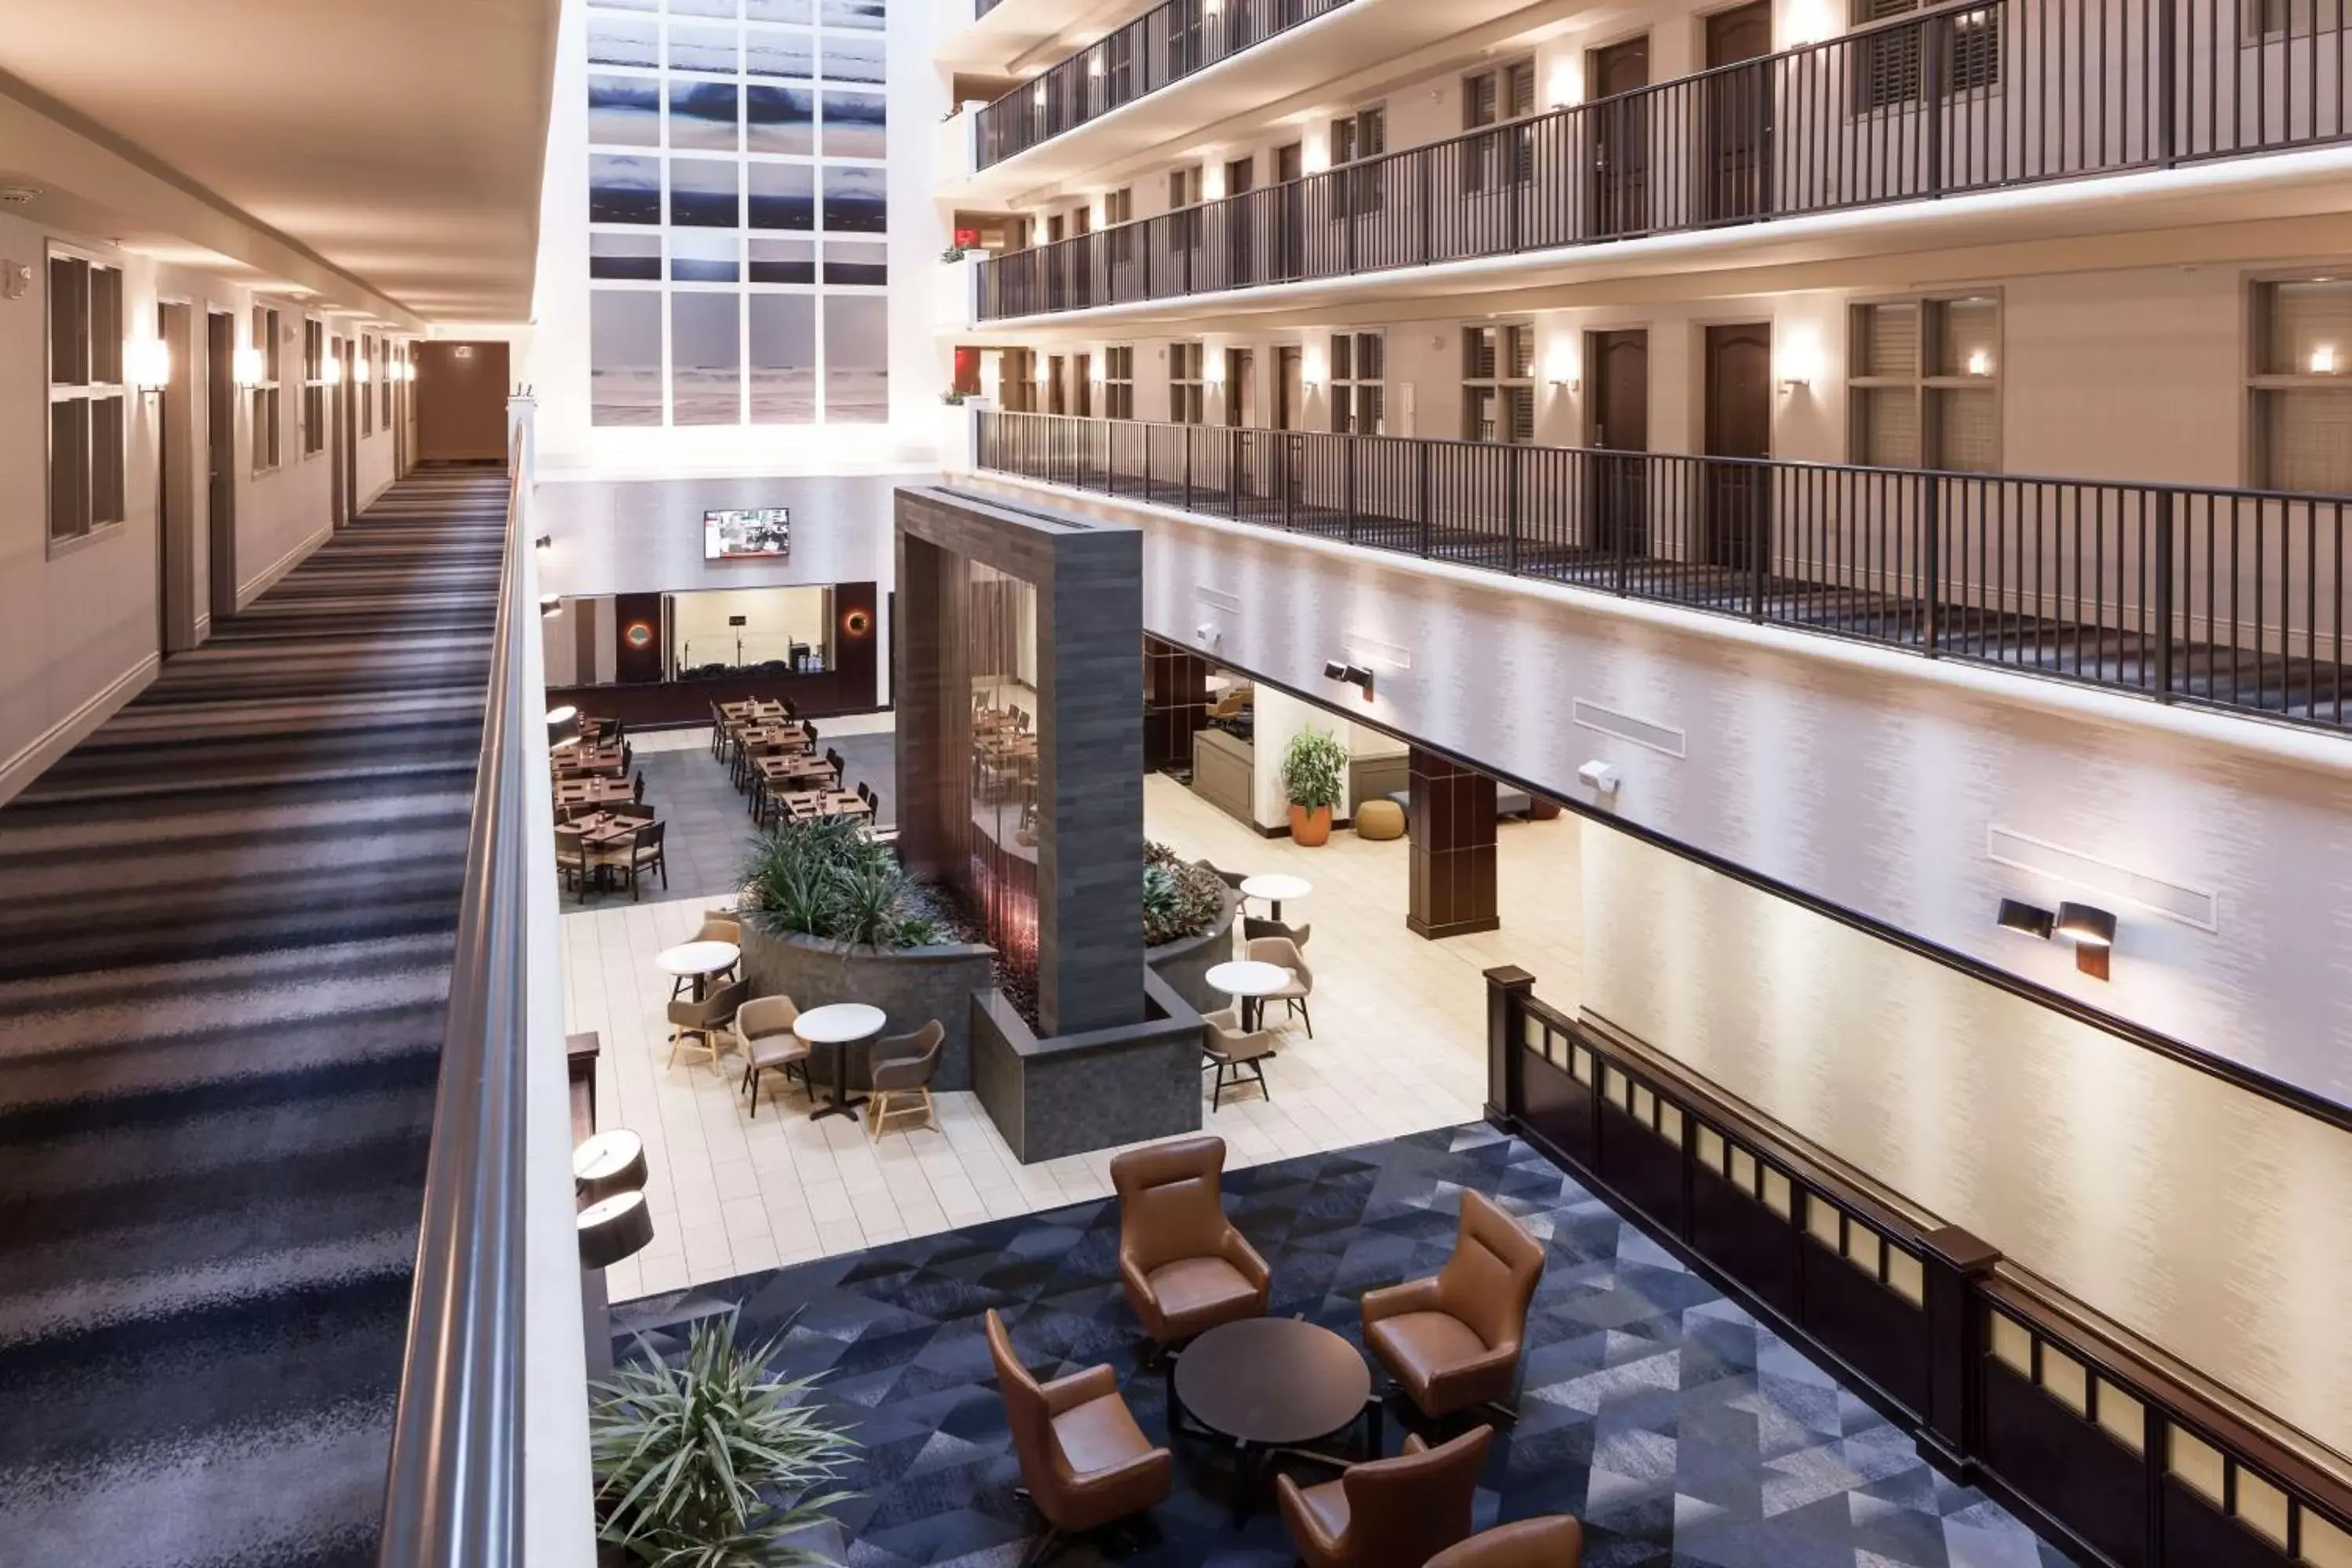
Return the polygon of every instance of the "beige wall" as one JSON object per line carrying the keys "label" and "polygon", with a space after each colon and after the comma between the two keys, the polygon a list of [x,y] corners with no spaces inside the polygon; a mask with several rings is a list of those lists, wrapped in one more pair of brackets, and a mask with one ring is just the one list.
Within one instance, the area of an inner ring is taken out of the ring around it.
{"label": "beige wall", "polygon": [[1597,824],[1583,827],[1583,1007],[1641,1037],[1774,1118],[2340,1451],[2352,1451],[2352,1352],[2335,1309],[2352,1295],[2352,1135]]}
{"label": "beige wall", "polygon": [[420,460],[495,458],[505,453],[506,405],[509,384],[509,347],[504,342],[460,342],[436,341],[416,345],[418,380],[414,384]]}
{"label": "beige wall", "polygon": [[[248,340],[254,291],[189,269],[163,266],[92,237],[50,230],[0,214],[0,258],[30,266],[33,279],[23,298],[0,301],[0,470],[13,481],[0,487],[0,801],[13,795],[153,678],[160,652],[157,451],[159,400],[133,394],[127,407],[126,521],[53,550],[47,542],[46,509],[47,246],[53,238],[123,267],[126,337],[152,337],[159,299],[191,306],[196,352],[174,368],[192,388],[194,469],[187,529],[193,546],[184,621],[209,634],[207,528],[202,454],[206,437],[203,352],[207,310],[232,312],[241,343]],[[331,532],[331,458],[302,452],[301,310],[291,300],[279,301],[281,329],[294,335],[281,345],[281,463],[268,473],[255,473],[249,398],[238,395],[233,465],[238,603],[248,604]],[[360,502],[366,503],[392,479],[392,434],[382,426],[360,444]]]}

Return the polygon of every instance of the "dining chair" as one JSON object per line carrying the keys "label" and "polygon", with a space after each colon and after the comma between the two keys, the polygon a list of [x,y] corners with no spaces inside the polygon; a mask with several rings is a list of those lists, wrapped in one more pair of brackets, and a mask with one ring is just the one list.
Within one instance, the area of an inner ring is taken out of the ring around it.
{"label": "dining chair", "polygon": [[671,1048],[667,1065],[675,1066],[680,1048],[703,1051],[715,1067],[725,1047],[722,1037],[732,1037],[732,1026],[740,1006],[749,999],[750,983],[739,980],[714,989],[704,999],[680,998],[668,1003],[666,1015],[671,1026]]}
{"label": "dining chair", "polygon": [[793,1029],[800,1011],[789,995],[778,994],[748,999],[735,1016],[734,1033],[746,1062],[742,1088],[748,1092],[750,1115],[756,1117],[761,1073],[782,1071],[788,1084],[796,1073],[805,1089],[809,1089],[809,1047]]}
{"label": "dining chair", "polygon": [[944,1042],[944,1026],[934,1018],[909,1034],[876,1040],[869,1053],[870,1103],[866,1113],[869,1134],[879,1139],[887,1116],[915,1109],[892,1105],[892,1100],[919,1096],[921,1111],[937,1125],[929,1082],[940,1064]]}
{"label": "dining chair", "polygon": [[1264,1075],[1263,1060],[1276,1054],[1276,1032],[1267,1029],[1244,1031],[1236,1009],[1231,1007],[1202,1016],[1208,1029],[1203,1040],[1203,1068],[1213,1068],[1216,1075],[1213,1084],[1213,1112],[1220,1108],[1223,1089],[1255,1081],[1265,1100],[1272,1098]]}
{"label": "dining chair", "polygon": [[1307,1005],[1313,987],[1313,975],[1293,941],[1283,937],[1261,937],[1246,942],[1245,955],[1249,961],[1272,963],[1289,972],[1291,978],[1284,987],[1266,995],[1263,1001],[1283,1000],[1288,1011],[1304,1018],[1308,1037],[1313,1038],[1311,1014]]}
{"label": "dining chair", "polygon": [[576,827],[560,826],[555,829],[555,858],[561,882],[584,890],[587,874],[587,857],[583,832]]}
{"label": "dining chair", "polygon": [[646,785],[645,777],[641,772],[635,775],[632,789],[632,798],[635,803],[642,804],[645,798]]}
{"label": "dining chair", "polygon": [[664,838],[667,824],[657,820],[646,824],[631,836],[625,868],[633,902],[638,900],[641,877],[648,873],[658,871],[664,889],[668,889]]}

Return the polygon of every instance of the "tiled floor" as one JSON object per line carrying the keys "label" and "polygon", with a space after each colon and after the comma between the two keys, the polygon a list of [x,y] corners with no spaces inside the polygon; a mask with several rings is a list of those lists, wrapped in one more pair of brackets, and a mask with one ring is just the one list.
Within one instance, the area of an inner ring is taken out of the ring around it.
{"label": "tiled floor", "polygon": [[[939,1124],[870,1140],[861,1125],[839,1118],[811,1123],[794,1098],[748,1121],[736,1092],[737,1070],[666,1062],[669,978],[653,966],[655,953],[692,935],[709,900],[698,898],[589,910],[565,917],[567,1028],[601,1034],[600,1119],[635,1129],[646,1139],[656,1243],[608,1274],[616,1300],[1107,1194],[1109,1151],[1022,1167],[969,1093],[939,1095]],[[1405,930],[1407,843],[1370,843],[1342,831],[1318,850],[1260,837],[1165,777],[1147,781],[1147,832],[1184,854],[1244,871],[1296,871],[1318,889],[1285,915],[1313,925],[1316,1038],[1295,1033],[1268,1070],[1271,1100],[1229,1097],[1203,1123],[1226,1139],[1237,1167],[1472,1121],[1484,1099],[1485,967],[1515,963],[1537,973],[1549,1000],[1574,1003],[1577,827],[1573,820],[1502,826],[1500,931],[1431,943]]]}
{"label": "tiled floor", "polygon": [[[1529,1315],[1518,1420],[1497,1426],[1472,1510],[1476,1526],[1559,1511],[1584,1521],[1586,1568],[2063,1568],[2066,1561],[1994,1502],[1931,1471],[1910,1439],[1541,1156],[1481,1124],[1234,1172],[1226,1180],[1227,1213],[1270,1265],[1273,1317],[1307,1316],[1361,1348],[1358,1299],[1366,1289],[1435,1272],[1454,1245],[1459,1190],[1490,1194],[1543,1243],[1548,1263]],[[835,1515],[849,1536],[852,1568],[1011,1568],[1038,1528],[1026,1503],[983,1333],[983,1311],[999,1310],[1026,1366],[1044,1379],[1108,1363],[1139,1426],[1174,1454],[1175,1495],[1150,1511],[1115,1558],[1082,1539],[1060,1559],[1069,1568],[1286,1568],[1295,1555],[1270,1497],[1240,1531],[1227,1521],[1234,1468],[1219,1443],[1168,1434],[1163,1379],[1137,1370],[1139,1331],[1117,1281],[1118,1205],[1101,1200],[646,1300],[615,1314],[621,1355],[645,1344],[674,1356],[693,1320],[740,1307],[746,1342],[782,1336],[780,1373],[818,1377],[814,1398],[857,1441]],[[1391,1400],[1383,1451],[1397,1452],[1409,1408]],[[1284,1459],[1302,1481],[1328,1479],[1328,1468]]]}

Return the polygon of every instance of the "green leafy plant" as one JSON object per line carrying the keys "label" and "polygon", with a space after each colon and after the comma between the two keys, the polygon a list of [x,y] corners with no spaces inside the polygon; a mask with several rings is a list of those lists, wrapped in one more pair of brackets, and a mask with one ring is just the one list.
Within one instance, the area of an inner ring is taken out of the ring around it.
{"label": "green leafy plant", "polygon": [[740,868],[741,908],[761,929],[776,935],[802,935],[840,943],[845,957],[860,948],[885,951],[930,944],[941,940],[939,921],[914,905],[914,887],[888,847],[868,837],[850,819],[830,818],[809,823],[780,823],[753,838]]}
{"label": "green leafy plant", "polygon": [[946,263],[953,263],[961,260],[971,248],[951,243],[942,250],[941,260]]}
{"label": "green leafy plant", "polygon": [[1286,801],[1309,812],[1325,806],[1336,810],[1342,797],[1342,783],[1349,760],[1347,750],[1330,731],[1305,730],[1294,735],[1286,750],[1281,767],[1281,781]]}
{"label": "green leafy plant", "polygon": [[940,395],[942,403],[949,405],[961,405],[973,395],[956,389],[950,388]]}
{"label": "green leafy plant", "polygon": [[1224,910],[1225,885],[1212,869],[1201,864],[1183,860],[1163,844],[1145,843],[1142,884],[1144,942],[1150,948],[1205,933]]}
{"label": "green leafy plant", "polygon": [[786,1538],[824,1521],[828,1508],[855,1494],[835,1485],[854,1443],[806,1399],[812,1379],[776,1380],[770,1372],[780,1341],[748,1349],[738,1346],[732,1312],[697,1323],[683,1366],[671,1367],[652,1352],[593,1388],[591,1440],[600,1537],[657,1568],[782,1568],[832,1561]]}

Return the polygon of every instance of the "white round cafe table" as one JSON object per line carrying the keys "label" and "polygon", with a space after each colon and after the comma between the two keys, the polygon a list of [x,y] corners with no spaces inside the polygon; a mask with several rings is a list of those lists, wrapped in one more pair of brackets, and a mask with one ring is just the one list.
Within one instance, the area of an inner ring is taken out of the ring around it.
{"label": "white round cafe table", "polygon": [[1231,961],[1210,967],[1203,979],[1213,988],[1235,997],[1240,1005],[1244,1032],[1253,1032],[1258,1026],[1259,999],[1285,989],[1293,981],[1292,972],[1279,965],[1259,961]]}
{"label": "white round cafe table", "polygon": [[845,1066],[849,1045],[877,1036],[887,1021],[884,1010],[866,1004],[845,1003],[822,1005],[800,1013],[793,1025],[793,1032],[810,1046],[829,1045],[834,1046],[833,1101],[811,1110],[812,1121],[833,1115],[856,1117],[856,1107],[864,1101],[852,1100],[847,1096]]}
{"label": "white round cafe table", "polygon": [[663,951],[656,956],[656,966],[673,976],[693,980],[693,994],[698,1001],[703,997],[705,981],[733,967],[740,958],[737,944],[719,941],[689,942]]}
{"label": "white round cafe table", "polygon": [[1244,897],[1265,900],[1271,907],[1271,918],[1280,921],[1283,900],[1305,898],[1312,892],[1312,884],[1303,878],[1284,874],[1264,874],[1244,878],[1239,889]]}

